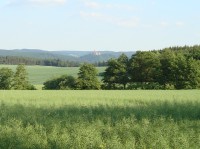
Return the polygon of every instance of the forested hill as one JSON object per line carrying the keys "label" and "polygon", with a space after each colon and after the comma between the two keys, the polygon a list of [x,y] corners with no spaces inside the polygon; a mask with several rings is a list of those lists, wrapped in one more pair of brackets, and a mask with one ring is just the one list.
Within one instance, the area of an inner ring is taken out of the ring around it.
{"label": "forested hill", "polygon": [[[124,52],[102,51],[48,51],[33,49],[22,49],[20,50],[0,50],[0,64],[7,64],[16,65],[22,63],[26,64],[27,65],[40,65],[49,66],[70,67],[75,67],[80,65],[81,63],[86,62],[94,64],[97,66],[105,66],[107,65],[107,61],[112,58],[118,58],[123,52],[129,59],[137,53],[133,51],[131,52]],[[154,50],[151,52],[155,51],[161,53],[166,50],[175,51],[173,52],[182,53],[187,57],[191,57],[197,60],[200,60],[200,45],[196,45],[194,46],[172,47],[166,48],[159,50]]]}
{"label": "forested hill", "polygon": [[193,59],[200,60],[200,45],[196,45],[192,46],[188,46],[178,47],[173,47],[165,48],[161,50],[160,50],[162,54],[163,51],[170,50],[178,53],[182,53],[187,57],[192,57]]}
{"label": "forested hill", "polygon": [[0,56],[10,56],[23,57],[36,58],[51,59],[66,59],[71,60],[69,59],[73,60],[73,58],[69,56],[68,58],[68,56],[64,56],[52,53],[48,51],[39,50],[33,49],[23,49],[19,50],[0,50]]}
{"label": "forested hill", "polygon": [[[104,62],[111,58],[115,58],[119,57],[122,53],[122,52],[104,51],[47,51],[35,49],[24,49],[6,50],[2,50],[4,49],[0,50],[0,56],[3,57],[9,56],[16,57],[30,58],[45,59],[54,59],[63,61],[82,62],[96,63],[100,62]],[[123,52],[124,53],[129,57],[136,52]]]}

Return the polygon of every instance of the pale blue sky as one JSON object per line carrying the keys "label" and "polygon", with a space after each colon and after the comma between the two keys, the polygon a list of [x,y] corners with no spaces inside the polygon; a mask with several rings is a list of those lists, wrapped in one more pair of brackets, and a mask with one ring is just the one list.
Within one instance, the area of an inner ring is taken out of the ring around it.
{"label": "pale blue sky", "polygon": [[0,0],[0,49],[10,49],[33,48],[48,50],[109,50],[118,51],[147,50],[158,49],[171,46],[177,46],[200,44],[200,0]]}

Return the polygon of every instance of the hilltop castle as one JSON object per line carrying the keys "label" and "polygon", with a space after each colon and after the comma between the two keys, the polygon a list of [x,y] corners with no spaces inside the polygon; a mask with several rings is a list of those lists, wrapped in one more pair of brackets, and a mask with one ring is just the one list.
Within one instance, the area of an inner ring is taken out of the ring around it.
{"label": "hilltop castle", "polygon": [[102,54],[98,51],[94,50],[93,53],[93,55],[98,56],[100,56]]}

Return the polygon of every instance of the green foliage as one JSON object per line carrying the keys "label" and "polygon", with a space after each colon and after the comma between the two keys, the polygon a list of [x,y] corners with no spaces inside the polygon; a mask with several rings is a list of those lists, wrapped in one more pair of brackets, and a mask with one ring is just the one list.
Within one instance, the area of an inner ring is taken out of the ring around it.
{"label": "green foliage", "polygon": [[[183,47],[172,47],[168,48],[158,51],[139,51],[135,54],[129,59],[123,54],[117,59],[111,59],[107,62],[108,66],[107,68],[103,67],[104,68],[99,67],[96,69],[100,70],[98,77],[99,80],[102,79],[103,84],[101,84],[102,89],[200,89],[200,63],[199,56],[200,46],[195,46],[191,47],[185,46]],[[68,74],[76,77],[79,70],[77,85],[79,89],[98,89],[100,88],[100,84],[97,79],[93,80],[92,78],[96,78],[97,74],[95,75],[86,73],[89,69],[81,72],[78,67],[63,68],[49,67],[30,66],[26,68],[30,75],[30,79],[31,83],[41,86],[42,89],[42,85],[48,78],[54,78],[61,75]],[[63,89],[71,89],[65,86],[66,81],[61,83],[61,87],[56,88]],[[15,66],[8,66],[8,68],[12,68],[14,70]],[[33,86],[28,85],[28,88],[33,88]]]}
{"label": "green foliage", "polygon": [[13,84],[13,89],[18,90],[27,90],[25,89],[31,90],[35,90],[34,86],[32,84],[31,86],[28,80],[28,74],[26,70],[25,65],[21,64],[19,64],[16,69],[16,71],[14,75]]}
{"label": "green foliage", "polygon": [[189,59],[187,62],[187,67],[186,76],[188,81],[186,85],[186,88],[191,89],[200,88],[200,61],[197,61],[193,59]]}
{"label": "green foliage", "polygon": [[125,90],[127,83],[128,85],[128,89],[196,89],[200,88],[200,63],[198,55],[200,50],[199,46],[195,46],[193,47],[177,47],[167,48],[163,50],[159,51],[139,51],[135,54],[129,59],[124,55],[123,55],[117,59],[111,59],[108,61],[108,65],[103,76],[103,80],[104,84],[102,86],[103,89],[122,89],[119,84],[123,84]]}
{"label": "green foliage", "polygon": [[134,54],[130,60],[130,69],[129,74],[130,72],[131,80],[134,82],[156,82],[156,78],[157,79],[160,72],[160,66],[159,53],[149,52],[137,52],[135,55]]}
{"label": "green foliage", "polygon": [[0,71],[0,89],[6,90],[11,89],[12,85],[12,83],[13,71],[11,69],[4,67],[5,68],[1,68]]}
{"label": "green foliage", "polygon": [[39,58],[22,57],[18,56],[20,57],[14,56],[0,56],[0,64],[9,65],[15,65],[22,64],[22,63],[26,65],[34,65],[49,66],[66,67],[78,67],[80,62],[69,61],[58,59],[53,58],[49,59],[42,58],[38,59]]}
{"label": "green foliage", "polygon": [[176,89],[190,89],[199,88],[200,82],[200,66],[198,61],[193,59],[194,58],[189,58],[185,57],[183,53],[176,53],[172,51],[168,50],[166,50],[162,52],[160,60],[161,64],[161,71],[160,78],[159,82],[164,85],[165,90],[166,89],[169,89],[169,86]]}
{"label": "green foliage", "polygon": [[195,90],[181,91],[104,91],[99,91],[0,91],[0,100],[2,101],[0,105],[0,114],[1,118],[0,125],[0,148],[13,148],[17,149],[36,148],[42,149],[61,148],[70,148],[83,149],[94,148],[100,149],[104,148],[115,149],[130,149],[156,148],[154,149],[167,148],[169,149],[174,148],[182,149],[189,148],[199,148],[200,144],[200,119],[199,115],[200,111],[199,91]]}
{"label": "green foliage", "polygon": [[22,90],[27,88],[28,84],[28,72],[27,74],[26,69],[24,65],[22,64],[21,64],[17,66],[16,71],[14,75],[14,81],[13,88],[15,89]]}
{"label": "green foliage", "polygon": [[116,87],[117,81],[117,77],[119,65],[116,59],[110,59],[108,62],[108,67],[106,68],[104,73],[103,74],[103,81],[105,85],[105,87],[103,88],[108,89],[115,89]]}
{"label": "green foliage", "polygon": [[121,87],[118,85],[123,85],[123,89],[126,89],[126,86],[129,81],[128,72],[128,58],[125,54],[121,54],[118,59],[112,59],[108,61],[108,66],[105,71],[103,75],[103,81],[105,85],[104,89],[115,89]]}
{"label": "green foliage", "polygon": [[68,89],[75,89],[76,87],[76,81],[74,77],[73,76],[63,75],[63,76],[49,80],[45,82],[44,82],[43,86],[44,85],[43,89],[50,90]]}
{"label": "green foliage", "polygon": [[80,89],[86,90],[95,89],[100,89],[100,82],[99,82],[97,77],[98,73],[96,67],[95,69],[94,65],[90,64],[83,64],[80,68],[79,70],[77,82],[77,88]]}
{"label": "green foliage", "polygon": [[122,84],[124,89],[126,89],[126,85],[129,81],[128,72],[128,62],[129,62],[128,58],[125,54],[121,54],[123,55],[120,55],[118,59],[117,60],[117,61],[119,64],[117,78],[117,82],[118,84]]}
{"label": "green foliage", "polygon": [[169,88],[166,88],[168,86],[174,86],[174,82],[175,80],[174,76],[175,74],[174,69],[176,66],[175,67],[176,56],[174,52],[169,50],[166,50],[162,51],[160,58],[161,67],[161,71],[158,82],[166,87],[165,88],[167,89]]}
{"label": "green foliage", "polygon": [[[52,78],[56,78],[56,77],[68,74],[69,75],[75,77],[77,77],[77,75],[79,71],[79,67],[61,67],[43,66],[26,66],[26,69],[28,73],[28,77],[31,84],[36,85],[40,85],[41,87],[43,83],[48,80]],[[12,69],[14,72],[17,66],[15,65],[0,65],[0,68],[5,67]],[[103,73],[105,71],[105,67],[96,67],[99,73]],[[98,76],[100,80],[100,78],[102,76]]]}

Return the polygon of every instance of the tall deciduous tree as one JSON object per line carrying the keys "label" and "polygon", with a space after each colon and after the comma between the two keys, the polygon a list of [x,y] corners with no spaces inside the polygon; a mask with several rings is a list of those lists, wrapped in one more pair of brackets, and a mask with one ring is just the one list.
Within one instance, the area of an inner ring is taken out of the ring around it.
{"label": "tall deciduous tree", "polygon": [[187,62],[187,70],[186,75],[187,73],[187,77],[186,79],[188,80],[188,84],[187,84],[186,88],[194,89],[196,88],[200,88],[200,61],[197,61],[193,59],[189,59]]}
{"label": "tall deciduous tree", "polygon": [[103,75],[103,81],[106,89],[115,89],[116,87],[117,82],[118,84],[118,76],[119,70],[118,70],[120,66],[116,59],[111,59],[108,61],[108,65]]}
{"label": "tall deciduous tree", "polygon": [[100,89],[100,82],[98,81],[97,74],[97,69],[93,66],[95,65],[90,64],[86,64],[86,63],[84,64],[80,67],[78,75],[77,84],[78,89],[86,90],[95,89]]}
{"label": "tall deciduous tree", "polygon": [[164,88],[167,89],[170,87],[170,88],[181,89],[194,88],[198,88],[200,84],[200,66],[198,60],[195,60],[192,58],[185,56],[183,52],[175,52],[171,50],[167,49],[163,51],[160,58],[161,66],[161,73],[159,81],[160,84],[164,85]]}
{"label": "tall deciduous tree", "polygon": [[124,90],[125,89],[128,82],[129,82],[128,71],[128,58],[125,54],[121,54],[118,59],[112,59],[108,61],[108,66],[105,71],[103,77],[104,75],[103,81],[107,89],[115,89],[117,84],[119,85],[123,85]]}
{"label": "tall deciduous tree", "polygon": [[174,52],[169,49],[166,49],[162,51],[160,57],[161,68],[161,72],[159,76],[159,83],[164,86],[165,89],[171,89],[169,88],[173,89],[175,84],[174,85],[175,77],[176,61],[176,56],[175,52]]}
{"label": "tall deciduous tree", "polygon": [[13,71],[11,69],[7,68],[1,68],[0,71],[0,89],[7,90],[11,89],[12,85],[12,83]]}
{"label": "tall deciduous tree", "polygon": [[155,82],[155,79],[156,81],[160,72],[160,65],[159,54],[155,52],[137,52],[135,55],[134,54],[130,60],[130,71],[131,80],[134,82],[146,83],[147,82]]}
{"label": "tall deciduous tree", "polygon": [[128,72],[128,64],[129,60],[127,56],[124,54],[122,54],[117,60],[119,66],[118,69],[117,79],[117,83],[122,84],[124,89],[126,89],[126,85],[129,81]]}

